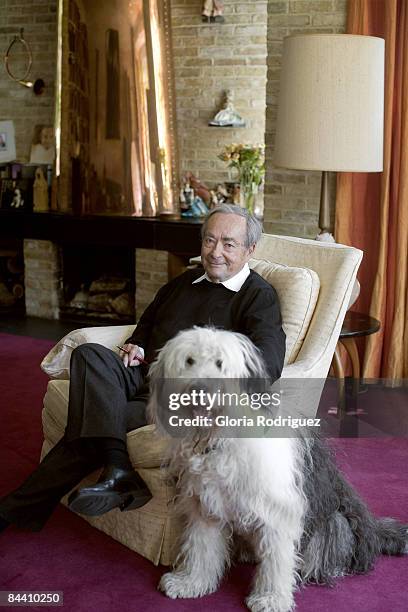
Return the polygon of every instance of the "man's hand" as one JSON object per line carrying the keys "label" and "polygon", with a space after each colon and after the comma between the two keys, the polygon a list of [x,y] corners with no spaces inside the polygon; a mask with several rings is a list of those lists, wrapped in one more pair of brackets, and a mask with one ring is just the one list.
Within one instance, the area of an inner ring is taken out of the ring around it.
{"label": "man's hand", "polygon": [[[128,343],[122,346],[123,350],[120,351],[123,362],[125,367],[132,366],[137,366],[141,364],[144,357],[144,352],[142,348],[136,345]],[[140,359],[135,358],[139,357]]]}

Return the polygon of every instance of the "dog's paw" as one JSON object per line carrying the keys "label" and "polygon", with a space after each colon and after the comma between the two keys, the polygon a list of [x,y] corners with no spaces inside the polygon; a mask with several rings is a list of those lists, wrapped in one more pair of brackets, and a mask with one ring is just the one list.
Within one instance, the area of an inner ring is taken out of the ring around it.
{"label": "dog's paw", "polygon": [[169,597],[173,599],[178,598],[196,598],[214,592],[218,586],[206,584],[198,580],[193,580],[192,577],[184,573],[171,572],[163,575],[158,585],[158,589],[165,593]]}
{"label": "dog's paw", "polygon": [[266,594],[251,593],[246,600],[246,605],[251,612],[291,612],[295,606],[294,601],[292,596],[285,597],[281,595],[272,593]]}

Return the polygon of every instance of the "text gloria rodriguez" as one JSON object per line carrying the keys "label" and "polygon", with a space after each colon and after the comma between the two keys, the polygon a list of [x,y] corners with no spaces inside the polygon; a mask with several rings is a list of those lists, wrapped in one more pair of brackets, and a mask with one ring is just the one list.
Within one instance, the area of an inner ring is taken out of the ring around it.
{"label": "text gloria rodriguez", "polygon": [[174,414],[169,416],[168,422],[171,427],[211,427],[215,426],[222,427],[290,427],[295,429],[301,427],[320,427],[321,418],[300,418],[284,417],[280,416],[276,417],[268,417],[264,415],[257,415],[254,417],[241,416],[243,417],[232,417],[228,415],[218,415],[214,417],[206,415],[200,415],[193,417],[181,417]]}

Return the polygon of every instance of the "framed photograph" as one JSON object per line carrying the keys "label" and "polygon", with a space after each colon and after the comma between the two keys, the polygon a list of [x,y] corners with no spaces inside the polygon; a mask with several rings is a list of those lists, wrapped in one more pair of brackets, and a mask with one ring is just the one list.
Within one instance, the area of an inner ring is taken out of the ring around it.
{"label": "framed photograph", "polygon": [[34,136],[31,148],[30,157],[30,163],[41,164],[53,164],[55,157],[55,138],[53,126],[47,125],[36,125],[34,131]]}
{"label": "framed photograph", "polygon": [[33,207],[33,180],[25,178],[24,179],[18,178],[20,179],[2,179],[1,184],[0,196],[1,208],[4,209],[13,210],[17,212],[23,212],[32,211]]}
{"label": "framed photograph", "polygon": [[5,163],[15,161],[16,157],[15,134],[13,121],[0,121],[0,163]]}

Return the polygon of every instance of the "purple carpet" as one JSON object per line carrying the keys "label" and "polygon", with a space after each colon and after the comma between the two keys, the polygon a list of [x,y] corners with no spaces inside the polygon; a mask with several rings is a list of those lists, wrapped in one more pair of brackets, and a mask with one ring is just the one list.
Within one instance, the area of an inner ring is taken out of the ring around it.
{"label": "purple carpet", "polygon": [[[118,612],[124,610],[142,612],[226,611],[245,610],[244,597],[248,592],[253,570],[250,566],[235,567],[226,578],[217,593],[198,600],[170,600],[156,591],[156,585],[165,568],[157,567],[90,526],[79,517],[60,506],[42,532],[34,534],[10,528],[0,535],[0,590],[64,591],[64,610],[71,612]],[[0,404],[1,408],[0,479],[0,495],[10,491],[32,470],[38,459],[42,442],[41,429],[42,400],[48,379],[39,369],[39,363],[51,346],[51,342],[0,333]],[[403,439],[336,440],[338,462],[376,515],[391,516],[408,522],[408,441]],[[346,577],[338,581],[335,587],[308,586],[296,594],[298,612],[406,612],[408,608],[408,557],[382,557],[377,561],[374,571],[367,575]]]}

